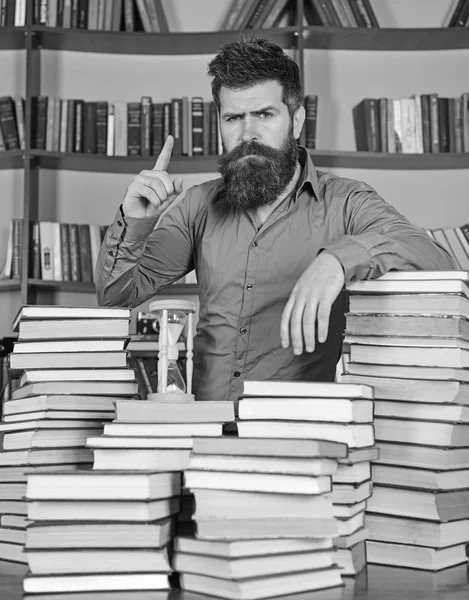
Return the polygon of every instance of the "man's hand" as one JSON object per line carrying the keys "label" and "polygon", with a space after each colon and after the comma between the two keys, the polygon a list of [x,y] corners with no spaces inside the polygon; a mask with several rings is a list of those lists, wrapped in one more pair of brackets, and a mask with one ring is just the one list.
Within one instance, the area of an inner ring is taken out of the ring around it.
{"label": "man's hand", "polygon": [[293,290],[282,314],[280,335],[282,344],[285,348],[289,346],[290,332],[294,354],[301,354],[303,350],[303,339],[307,353],[315,349],[315,333],[317,320],[318,339],[321,343],[325,342],[328,332],[330,312],[333,303],[344,286],[344,272],[341,264],[338,259],[326,251],[322,251],[300,277]]}
{"label": "man's hand", "polygon": [[123,203],[123,211],[126,216],[139,218],[148,217],[154,217],[158,213],[168,207],[183,190],[183,180],[181,176],[173,178],[167,173],[167,169],[170,162],[174,141],[173,136],[168,136],[152,170],[144,170],[139,173],[128,187]]}

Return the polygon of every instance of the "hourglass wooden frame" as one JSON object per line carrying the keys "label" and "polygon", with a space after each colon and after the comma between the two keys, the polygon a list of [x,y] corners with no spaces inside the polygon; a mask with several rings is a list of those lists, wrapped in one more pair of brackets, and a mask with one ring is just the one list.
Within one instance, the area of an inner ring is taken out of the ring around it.
{"label": "hourglass wooden frame", "polygon": [[161,377],[161,386],[160,393],[167,393],[167,387],[168,367],[170,358],[178,355],[177,344],[176,339],[173,349],[170,348],[168,333],[168,311],[175,310],[181,311],[187,314],[185,327],[186,331],[186,393],[191,395],[192,389],[193,361],[193,318],[196,308],[195,303],[191,301],[178,299],[167,299],[150,302],[149,309],[151,313],[161,312],[159,340],[158,362],[157,365],[159,380]]}

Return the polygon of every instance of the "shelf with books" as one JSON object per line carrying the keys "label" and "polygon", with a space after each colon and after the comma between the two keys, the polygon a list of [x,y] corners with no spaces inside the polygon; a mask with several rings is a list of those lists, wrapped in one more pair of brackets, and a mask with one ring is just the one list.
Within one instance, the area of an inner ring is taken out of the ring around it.
{"label": "shelf with books", "polygon": [[393,170],[438,170],[469,169],[469,153],[406,154],[362,152],[356,151],[334,151],[310,150],[315,166],[322,167]]}
{"label": "shelf with books", "polygon": [[[92,31],[81,29],[68,29],[33,26],[32,29],[39,47],[48,50],[73,51],[95,53],[107,53],[147,55],[189,55],[214,54],[220,46],[233,39],[238,32],[226,31],[153,33],[135,32]],[[287,49],[296,47],[297,28],[293,27],[270,29],[268,33],[270,39]]]}
{"label": "shelf with books", "polygon": [[303,33],[305,49],[350,50],[381,51],[421,51],[469,49],[469,27],[441,28],[341,28],[305,27]]}

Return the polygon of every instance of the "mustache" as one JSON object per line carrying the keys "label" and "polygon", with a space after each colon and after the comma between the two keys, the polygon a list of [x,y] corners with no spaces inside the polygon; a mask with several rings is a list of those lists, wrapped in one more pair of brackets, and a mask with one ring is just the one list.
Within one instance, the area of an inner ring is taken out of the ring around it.
{"label": "mustache", "polygon": [[222,156],[223,158],[223,162],[232,161],[251,155],[263,157],[270,159],[276,159],[282,152],[278,150],[260,143],[254,140],[245,142],[242,142],[237,145],[229,152]]}

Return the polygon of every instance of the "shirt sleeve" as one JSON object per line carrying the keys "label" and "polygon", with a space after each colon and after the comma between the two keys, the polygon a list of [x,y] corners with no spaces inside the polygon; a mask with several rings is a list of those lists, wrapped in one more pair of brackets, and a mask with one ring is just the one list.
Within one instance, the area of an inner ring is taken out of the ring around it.
{"label": "shirt sleeve", "polygon": [[426,234],[424,230],[412,224],[392,206],[386,202],[371,188],[362,184],[363,188],[351,192],[346,200],[344,215],[345,235],[322,248],[337,256],[344,269],[346,282],[351,281],[376,278],[391,270],[451,270],[457,268],[452,258],[446,249]]}
{"label": "shirt sleeve", "polygon": [[135,307],[149,299],[160,289],[176,281],[193,269],[192,246],[189,229],[182,206],[183,202],[177,201],[171,208],[152,218],[134,218],[123,215],[122,206],[118,210],[113,222],[107,231],[100,250],[95,271],[95,280],[98,305],[105,306],[122,306]]}

